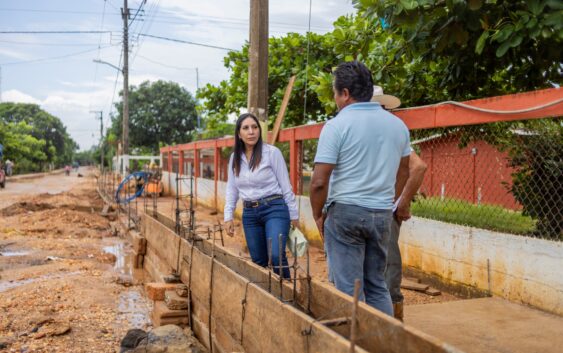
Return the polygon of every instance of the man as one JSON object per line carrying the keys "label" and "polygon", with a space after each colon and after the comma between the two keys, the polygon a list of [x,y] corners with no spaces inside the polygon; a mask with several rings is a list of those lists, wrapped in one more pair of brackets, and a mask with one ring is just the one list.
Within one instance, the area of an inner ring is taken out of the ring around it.
{"label": "man", "polygon": [[[391,316],[393,312],[390,295],[385,283],[384,275],[395,194],[395,186],[402,191],[408,177],[409,156],[411,152],[409,144],[409,131],[401,120],[383,109],[380,104],[370,102],[373,92],[373,81],[370,71],[361,63],[355,61],[340,64],[334,72],[334,98],[339,111],[336,117],[325,124],[319,140],[310,192],[313,214],[320,232],[324,237],[331,275],[337,288],[349,295],[353,295],[355,279],[359,279],[361,283],[360,299]],[[400,202],[395,216],[401,221],[410,217],[408,203]],[[326,223],[322,210],[326,202],[327,206]]]}
{"label": "man", "polygon": [[[402,261],[398,242],[401,223],[395,216],[391,226],[390,240],[388,249],[387,264],[385,272],[385,280],[392,300],[394,317],[403,322],[403,296],[401,292],[402,268]],[[409,157],[409,175],[404,189],[396,191],[397,200],[402,199],[407,201],[408,214],[410,217],[410,203],[423,182],[425,172],[427,167],[424,161],[413,151],[412,151]],[[380,103],[385,110],[398,108],[401,103],[399,99],[391,95],[384,94],[382,88],[378,86],[374,86],[374,92],[371,101]],[[408,215],[403,215],[405,219]]]}
{"label": "man", "polygon": [[8,159],[5,164],[6,164],[6,172],[7,176],[12,176],[13,172],[13,168],[14,164],[11,160]]}

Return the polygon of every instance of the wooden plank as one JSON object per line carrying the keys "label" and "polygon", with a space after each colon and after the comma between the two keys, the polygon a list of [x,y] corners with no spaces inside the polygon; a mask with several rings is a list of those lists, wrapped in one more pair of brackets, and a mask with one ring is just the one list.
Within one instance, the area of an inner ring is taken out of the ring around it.
{"label": "wooden plank", "polygon": [[411,290],[422,292],[424,292],[429,289],[429,286],[424,284],[414,282],[407,279],[403,279],[401,283],[401,288]]}
{"label": "wooden plank", "polygon": [[276,142],[281,126],[287,107],[291,94],[296,77],[294,74],[290,79],[286,88],[280,109],[276,118],[273,131],[272,132],[269,143],[273,145]]}
{"label": "wooden plank", "polygon": [[424,293],[432,296],[436,296],[441,295],[441,291],[437,289],[430,287]]}

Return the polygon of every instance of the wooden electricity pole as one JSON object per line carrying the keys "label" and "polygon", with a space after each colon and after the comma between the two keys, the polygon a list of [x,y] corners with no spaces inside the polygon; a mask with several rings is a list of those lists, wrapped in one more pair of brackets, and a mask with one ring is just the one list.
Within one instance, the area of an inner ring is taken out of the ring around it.
{"label": "wooden electricity pole", "polygon": [[123,117],[122,132],[123,139],[122,154],[124,155],[128,155],[129,149],[129,119],[128,90],[129,90],[128,83],[128,31],[129,11],[127,1],[128,0],[124,0],[124,6],[122,10],[123,26],[123,56],[124,60],[123,73],[123,109],[122,113]]}
{"label": "wooden electricity pole", "polygon": [[248,102],[248,111],[258,117],[262,127],[263,136],[263,140],[267,141],[268,109],[267,105],[268,101],[268,0],[250,0],[250,28],[249,35],[250,39],[249,56]]}

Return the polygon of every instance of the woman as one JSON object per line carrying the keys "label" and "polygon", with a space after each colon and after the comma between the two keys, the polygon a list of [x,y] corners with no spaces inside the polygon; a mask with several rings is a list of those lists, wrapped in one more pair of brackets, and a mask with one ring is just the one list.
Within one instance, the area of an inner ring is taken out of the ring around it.
{"label": "woman", "polygon": [[265,268],[269,262],[269,249],[271,249],[271,259],[274,271],[279,274],[279,263],[281,255],[283,277],[290,278],[285,249],[291,221],[294,226],[298,225],[298,210],[296,205],[295,196],[292,190],[285,162],[279,149],[262,141],[260,124],[257,118],[248,112],[239,117],[236,124],[234,151],[229,161],[226,201],[224,212],[224,218],[227,232],[230,236],[234,235],[233,213],[239,196],[243,201],[243,224],[247,245],[253,262]]}

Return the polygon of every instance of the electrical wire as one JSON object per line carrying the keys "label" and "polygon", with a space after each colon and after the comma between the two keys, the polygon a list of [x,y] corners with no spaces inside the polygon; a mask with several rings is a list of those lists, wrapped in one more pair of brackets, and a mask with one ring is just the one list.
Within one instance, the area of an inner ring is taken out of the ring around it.
{"label": "electrical wire", "polygon": [[[104,25],[105,13],[107,1],[104,1],[104,4],[102,13],[102,17],[101,21],[100,30],[103,30]],[[97,60],[100,60],[101,43],[102,39],[102,34],[100,34],[98,45]],[[93,79],[94,84],[95,84],[97,80],[98,66],[99,65],[95,65],[94,81]],[[101,140],[103,137],[102,135]]]}
{"label": "electrical wire", "polygon": [[197,69],[194,67],[179,67],[166,64],[150,59],[139,54],[137,54],[137,57],[139,57],[147,61],[161,66],[178,70],[185,70],[189,71]]}
{"label": "electrical wire", "polygon": [[57,31],[0,31],[0,34],[92,34],[107,33],[111,33],[114,31],[109,31],[87,30],[82,31],[70,30],[59,30]]}
{"label": "electrical wire", "polygon": [[[143,33],[143,31],[147,34],[150,30],[152,26],[154,19],[154,17],[147,22],[143,22],[139,31],[139,33]],[[148,9],[147,14],[154,14],[155,17],[157,13],[158,14],[160,7],[159,9],[160,0],[158,0]],[[132,66],[139,52],[142,45],[144,44],[145,38],[144,38],[140,41],[138,40],[139,36],[137,36],[138,43],[137,48],[133,57],[131,61]]]}
{"label": "electrical wire", "polygon": [[26,42],[16,41],[4,40],[0,40],[0,43],[7,43],[11,44],[20,45],[41,46],[66,47],[73,47],[71,46],[80,47],[90,47],[98,45],[100,45],[100,43],[56,43],[50,42],[52,43],[38,42]]}
{"label": "electrical wire", "polygon": [[159,39],[175,42],[193,45],[211,48],[230,51],[236,51],[236,49],[229,48],[212,45],[205,44],[188,41],[177,39],[167,37],[157,36],[155,35],[143,34],[142,33],[138,35],[140,36]]}
{"label": "electrical wire", "polygon": [[14,62],[2,63],[0,65],[6,66],[9,65],[27,64],[32,63],[49,61],[53,60],[57,60],[66,58],[76,56],[87,53],[96,51],[102,49],[107,49],[107,48],[115,46],[116,45],[110,45],[100,48],[96,48],[82,51],[68,54],[59,56],[42,58],[30,60],[18,61]]}

